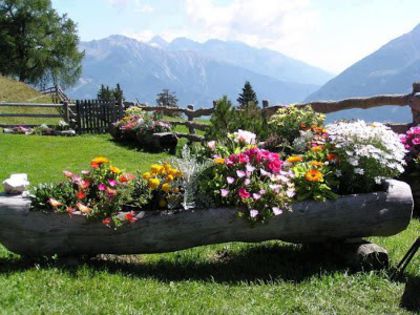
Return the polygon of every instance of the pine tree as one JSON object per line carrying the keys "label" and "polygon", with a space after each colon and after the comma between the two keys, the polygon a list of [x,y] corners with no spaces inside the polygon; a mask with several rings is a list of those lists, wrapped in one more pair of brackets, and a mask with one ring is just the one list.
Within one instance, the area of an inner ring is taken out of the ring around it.
{"label": "pine tree", "polygon": [[258,102],[256,94],[251,85],[249,81],[246,81],[242,90],[242,93],[240,93],[238,98],[237,99],[238,105],[239,103],[239,108],[243,109],[244,108],[249,106],[256,107],[258,106]]}
{"label": "pine tree", "polygon": [[175,92],[172,92],[168,89],[164,89],[159,93],[158,93],[156,98],[156,102],[159,106],[170,107],[178,107],[177,102],[179,101],[178,100],[175,95]]}
{"label": "pine tree", "polygon": [[208,128],[205,137],[209,140],[218,140],[225,139],[228,132],[234,131],[236,122],[235,119],[235,110],[227,96],[223,96],[222,98],[217,101],[213,112],[210,119],[211,127],[212,128]]}
{"label": "pine tree", "polygon": [[61,16],[52,7],[50,0],[38,0],[34,1],[22,0],[0,0],[0,73],[13,77],[22,82],[33,84],[43,84],[47,82],[65,87],[75,84],[81,74],[81,62],[84,56],[84,52],[79,52],[78,47],[79,41],[76,25],[66,14]]}

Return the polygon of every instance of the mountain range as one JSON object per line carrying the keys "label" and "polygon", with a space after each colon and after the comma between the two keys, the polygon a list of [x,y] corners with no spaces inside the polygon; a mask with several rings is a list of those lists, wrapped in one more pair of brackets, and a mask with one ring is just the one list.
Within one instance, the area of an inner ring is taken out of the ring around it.
{"label": "mountain range", "polygon": [[316,90],[333,75],[323,70],[270,50],[256,48],[237,42],[210,40],[202,44],[185,38],[176,39],[169,43],[157,36],[148,42],[142,42],[120,35],[114,35],[104,39],[81,43],[80,49],[85,51],[82,76],[77,85],[66,92],[73,98],[94,98],[101,84],[112,85],[120,83],[126,98],[130,100],[138,99],[142,102],[155,103],[156,94],[165,88],[175,92],[181,106],[194,103],[197,107],[206,107],[211,105],[213,100],[226,95],[235,101],[246,80],[250,81],[259,98],[269,100],[273,103],[289,103],[302,101],[305,97]]}
{"label": "mountain range", "polygon": [[[318,90],[306,98],[306,101],[323,100],[336,100],[360,96],[369,96],[381,94],[404,93],[408,93],[411,91],[412,83],[420,80],[420,23],[410,32],[394,39],[387,43],[377,50],[354,64],[328,82]],[[359,110],[349,110],[336,113],[330,115],[330,120],[341,118],[345,118],[349,117],[370,120],[405,122],[411,121],[411,114],[409,109],[395,106],[387,106],[379,109]]]}

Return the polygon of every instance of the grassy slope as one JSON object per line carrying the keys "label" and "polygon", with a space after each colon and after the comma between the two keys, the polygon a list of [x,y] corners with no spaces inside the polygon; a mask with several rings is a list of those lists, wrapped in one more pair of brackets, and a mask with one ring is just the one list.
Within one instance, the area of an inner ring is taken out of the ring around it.
{"label": "grassy slope", "polygon": [[[38,91],[23,83],[7,78],[0,76],[0,102],[19,102],[42,103],[51,103],[51,97],[40,94]],[[56,124],[58,120],[49,118],[7,117],[0,117],[0,124],[40,124],[44,123],[51,124]],[[21,107],[0,107],[0,113],[58,113],[55,109],[25,108]]]}
{"label": "grassy slope", "polygon": [[[334,314],[410,314],[399,305],[404,289],[404,283],[389,280],[387,273],[351,273],[334,261],[334,257],[326,257],[299,247],[278,242],[267,242],[262,244],[231,243],[197,248],[168,254],[131,256],[122,263],[115,260],[94,262],[72,268],[62,266],[53,263],[37,265],[30,264],[0,247],[0,314],[99,314],[161,314],[195,314],[199,313],[226,314]],[[150,162],[166,158],[166,154],[148,154],[120,147],[109,140],[108,136],[91,136],[71,138],[0,135],[0,180],[13,172],[29,172],[31,182],[54,181],[61,179],[61,169],[82,170],[93,156],[100,154],[108,156],[117,165],[132,171],[138,168],[145,170]],[[420,220],[413,220],[408,229],[399,235],[387,238],[375,238],[376,242],[389,250],[392,265],[397,264],[420,231]],[[408,269],[408,277],[420,279],[420,264],[418,256]]]}

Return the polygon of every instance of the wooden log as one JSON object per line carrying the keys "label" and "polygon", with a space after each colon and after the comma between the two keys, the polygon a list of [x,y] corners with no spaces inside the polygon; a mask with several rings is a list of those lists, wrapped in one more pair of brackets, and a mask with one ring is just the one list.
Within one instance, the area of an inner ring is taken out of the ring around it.
{"label": "wooden log", "polygon": [[126,225],[116,230],[108,228],[99,222],[89,222],[83,217],[30,211],[30,200],[19,196],[0,196],[0,242],[11,251],[28,256],[47,256],[57,254],[61,256],[106,254],[128,254],[170,252],[202,245],[236,241],[255,242],[277,239],[297,243],[315,243],[371,236],[387,236],[397,234],[408,226],[412,213],[413,202],[410,188],[406,183],[394,180],[387,180],[384,186],[384,191],[364,194],[343,196],[334,201],[321,202],[309,201],[292,204],[292,211],[271,218],[267,224],[257,224],[253,226],[246,220],[238,217],[236,208],[197,209],[177,212],[163,211],[149,211],[135,223]]}
{"label": "wooden log", "polygon": [[64,105],[61,104],[57,104],[41,103],[12,103],[0,102],[0,107],[30,107],[49,108],[60,108]]}
{"label": "wooden log", "polygon": [[[382,95],[363,98],[353,98],[337,101],[319,101],[299,104],[295,104],[295,106],[302,107],[310,105],[314,111],[322,113],[330,113],[339,111],[347,109],[351,109],[355,108],[366,109],[381,106],[391,105],[402,106],[408,106],[410,103],[412,98],[412,94],[401,95],[399,94],[397,95]],[[284,105],[278,105],[262,109],[262,110],[266,112],[269,116],[273,114],[280,108],[286,107]]]}
{"label": "wooden log", "polygon": [[0,113],[0,117],[24,117],[43,118],[61,118],[62,116],[58,114],[37,114],[19,113]]}
{"label": "wooden log", "polygon": [[207,130],[210,126],[209,124],[195,122],[193,121],[162,121],[164,122],[175,126],[180,125],[188,127],[192,127],[195,129],[201,130],[203,131]]}
{"label": "wooden log", "polygon": [[192,142],[201,142],[205,140],[205,138],[203,136],[195,134],[182,133],[176,132],[175,135],[179,138],[185,138]]}
{"label": "wooden log", "polygon": [[338,246],[335,253],[341,256],[345,260],[346,264],[357,270],[361,269],[366,270],[377,270],[387,268],[389,264],[389,260],[388,253],[385,249],[373,243],[366,241],[361,241],[357,240],[353,242],[346,242]]}

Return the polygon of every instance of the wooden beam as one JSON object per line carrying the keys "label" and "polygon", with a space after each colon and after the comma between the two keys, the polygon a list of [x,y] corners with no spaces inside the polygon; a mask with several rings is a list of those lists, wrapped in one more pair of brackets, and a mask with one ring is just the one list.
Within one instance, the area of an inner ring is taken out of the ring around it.
{"label": "wooden beam", "polygon": [[61,118],[62,116],[58,114],[37,114],[19,113],[0,113],[0,117],[24,117],[43,118]]}
{"label": "wooden beam", "polygon": [[37,103],[12,103],[0,102],[0,107],[29,107],[48,108],[59,108],[63,107],[63,104],[59,104]]}

